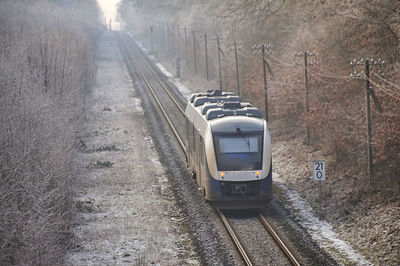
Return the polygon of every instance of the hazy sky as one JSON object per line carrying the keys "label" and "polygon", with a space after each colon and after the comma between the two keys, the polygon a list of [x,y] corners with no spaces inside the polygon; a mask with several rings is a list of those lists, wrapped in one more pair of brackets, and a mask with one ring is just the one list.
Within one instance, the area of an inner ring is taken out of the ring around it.
{"label": "hazy sky", "polygon": [[112,21],[112,28],[115,29],[119,29],[119,23],[117,23],[116,19],[117,9],[117,5],[120,0],[97,0],[104,14],[104,15],[107,22],[108,23],[111,17]]}

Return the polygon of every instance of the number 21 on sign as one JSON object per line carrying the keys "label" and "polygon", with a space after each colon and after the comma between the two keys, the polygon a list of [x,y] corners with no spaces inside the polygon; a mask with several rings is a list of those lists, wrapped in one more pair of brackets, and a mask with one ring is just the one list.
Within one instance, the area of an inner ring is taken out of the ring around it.
{"label": "number 21 on sign", "polygon": [[313,164],[313,174],[314,172],[313,179],[317,181],[318,181],[319,207],[319,219],[321,219],[321,181],[325,181],[325,161],[320,160],[318,161],[314,161]]}
{"label": "number 21 on sign", "polygon": [[313,164],[313,170],[314,176],[313,174],[313,179],[317,181],[325,181],[325,161],[314,161]]}

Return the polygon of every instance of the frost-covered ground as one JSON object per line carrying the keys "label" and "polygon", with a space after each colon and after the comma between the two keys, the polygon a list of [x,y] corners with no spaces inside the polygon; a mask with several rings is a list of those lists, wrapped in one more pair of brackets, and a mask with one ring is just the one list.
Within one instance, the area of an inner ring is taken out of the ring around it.
{"label": "frost-covered ground", "polygon": [[[319,220],[318,216],[314,213],[312,209],[306,201],[298,195],[296,191],[289,189],[284,180],[275,172],[273,176],[273,179],[275,183],[280,189],[284,191],[285,203],[287,203],[285,207],[289,210],[295,218],[309,233],[315,241],[335,259],[338,263],[342,264],[371,265],[365,258],[352,248],[350,244],[340,238],[339,234],[334,231],[332,227],[328,222]],[[195,87],[184,86],[184,84],[189,82],[187,80],[175,78],[167,69],[156,57],[149,55],[149,56],[160,70],[180,91],[187,99],[191,94],[191,93],[200,91],[202,86],[201,84]],[[144,52],[148,53],[147,49],[139,42],[137,42]],[[190,82],[190,86],[193,86],[193,82]]]}
{"label": "frost-covered ground", "polygon": [[87,106],[88,110],[85,126],[80,139],[81,151],[76,159],[79,174],[74,185],[75,191],[74,201],[76,209],[76,214],[73,226],[73,246],[67,257],[67,263],[75,265],[146,265],[150,264],[161,265],[198,265],[199,261],[194,252],[189,235],[179,226],[179,214],[165,174],[165,170],[160,162],[148,130],[140,100],[136,95],[135,88],[138,84],[130,78],[120,53],[118,44],[112,33],[107,32],[100,41],[98,52],[96,85],[88,100]]}
{"label": "frost-covered ground", "polygon": [[358,253],[336,233],[328,222],[320,220],[313,212],[312,208],[303,198],[299,196],[297,192],[288,188],[284,180],[279,177],[279,174],[275,173],[273,175],[273,179],[276,185],[285,192],[285,196],[287,199],[289,204],[285,206],[295,216],[297,221],[309,232],[313,239],[333,257],[337,262],[345,264],[371,265],[371,263],[366,260]]}

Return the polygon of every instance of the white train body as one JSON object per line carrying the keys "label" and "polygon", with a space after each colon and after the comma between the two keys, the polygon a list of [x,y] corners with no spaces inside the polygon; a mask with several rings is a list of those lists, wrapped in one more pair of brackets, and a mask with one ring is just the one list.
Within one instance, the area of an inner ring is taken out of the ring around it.
{"label": "white train body", "polygon": [[272,198],[272,171],[271,140],[267,125],[259,110],[247,103],[241,102],[240,98],[232,94],[214,90],[207,93],[198,93],[191,96],[185,111],[187,117],[186,132],[188,152],[188,163],[200,189],[203,191],[205,199],[220,208],[258,208],[264,206]]}

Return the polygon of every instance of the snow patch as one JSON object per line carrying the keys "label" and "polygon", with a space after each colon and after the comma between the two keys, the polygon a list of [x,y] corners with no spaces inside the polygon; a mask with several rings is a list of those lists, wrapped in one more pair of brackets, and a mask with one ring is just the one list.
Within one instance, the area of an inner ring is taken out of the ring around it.
{"label": "snow patch", "polygon": [[167,176],[165,175],[165,171],[166,171],[160,161],[157,154],[155,145],[153,139],[149,136],[148,136],[144,138],[145,140],[146,149],[150,150],[151,152],[149,157],[153,164],[155,168],[156,169],[154,169],[157,174],[158,183],[160,186],[161,192],[164,194],[167,189],[168,189],[169,185]]}
{"label": "snow patch", "polygon": [[141,99],[137,98],[133,98],[133,103],[135,107],[135,108],[138,112],[143,114],[144,113],[143,109],[141,105],[142,103]]}
{"label": "snow patch", "polygon": [[[134,42],[147,54],[149,54],[149,51],[144,47],[146,46],[142,45],[144,44],[137,41]],[[128,32],[127,33],[133,40],[134,38],[134,37],[132,33]]]}
{"label": "snow patch", "polygon": [[174,77],[161,63],[157,62],[156,65],[160,70],[178,89],[186,98],[190,98],[189,97],[193,92],[182,84],[178,78],[174,78]]}
{"label": "snow patch", "polygon": [[[182,95],[188,99],[193,92],[185,86],[180,82],[180,79],[174,77],[174,75],[167,70],[160,62],[157,62],[157,60],[154,56],[149,53],[147,49],[143,46],[143,44],[137,41],[134,42],[139,46],[142,51],[146,53],[159,69],[168,79],[171,82],[175,85],[182,94]],[[129,32],[127,33],[133,40],[133,34]]]}
{"label": "snow patch", "polygon": [[156,65],[165,76],[169,78],[173,78],[173,76],[162,64],[157,62]]}
{"label": "snow patch", "polygon": [[294,190],[288,188],[284,180],[281,179],[277,173],[273,173],[273,179],[275,184],[280,188],[285,191],[287,197],[290,203],[287,207],[299,220],[299,222],[310,234],[315,241],[337,260],[345,264],[350,263],[347,261],[343,261],[343,257],[351,261],[357,265],[372,265],[370,262],[363,258],[363,256],[356,252],[348,243],[341,239],[337,233],[333,231],[332,227],[328,222],[319,220],[318,217],[314,216],[311,206]]}
{"label": "snow patch", "polygon": [[189,99],[189,98],[193,93],[193,92],[182,84],[179,80],[179,79],[174,78],[172,81],[174,84],[183,95],[184,96],[188,99]]}

